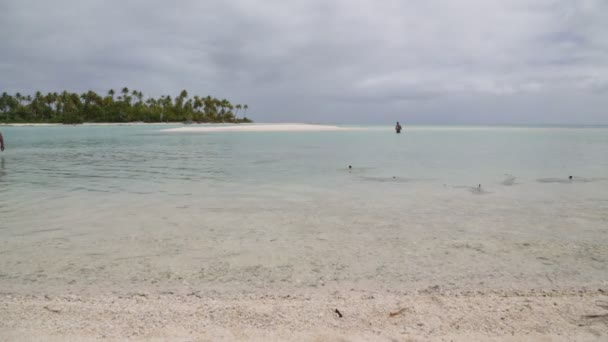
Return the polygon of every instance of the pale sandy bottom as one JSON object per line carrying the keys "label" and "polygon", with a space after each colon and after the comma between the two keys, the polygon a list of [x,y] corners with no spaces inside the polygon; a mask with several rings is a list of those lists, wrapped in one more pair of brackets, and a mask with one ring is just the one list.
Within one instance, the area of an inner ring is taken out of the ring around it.
{"label": "pale sandy bottom", "polygon": [[[445,293],[435,287],[416,293],[381,293],[350,291],[327,293],[320,291],[295,294],[227,294],[194,292],[189,294],[157,293],[134,293],[122,295],[77,296],[7,295],[0,296],[0,341],[89,341],[102,339],[108,341],[132,340],[137,341],[357,341],[605,341],[608,336],[608,310],[602,306],[608,299],[606,292],[585,290],[557,291]],[[343,315],[338,316],[336,309]]]}
{"label": "pale sandy bottom", "polygon": [[225,125],[214,125],[192,126],[167,129],[161,130],[164,132],[186,133],[199,132],[255,132],[299,132],[322,131],[340,131],[355,130],[358,128],[348,127],[343,127],[331,125],[303,124],[295,124],[247,124]]}

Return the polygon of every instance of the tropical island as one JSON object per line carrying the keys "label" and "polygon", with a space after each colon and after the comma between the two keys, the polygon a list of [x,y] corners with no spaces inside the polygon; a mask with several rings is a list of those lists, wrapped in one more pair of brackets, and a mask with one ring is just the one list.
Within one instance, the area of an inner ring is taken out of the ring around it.
{"label": "tropical island", "polygon": [[[64,91],[60,93],[50,92],[45,95],[40,90],[33,95],[24,95],[18,92],[13,96],[4,91],[0,97],[0,123],[52,123],[75,124],[87,122],[95,123],[158,122],[217,123],[231,123],[252,122],[245,115],[249,105],[233,104],[230,101],[209,96],[197,96],[189,97],[187,90],[182,90],[179,95],[173,98],[169,95],[164,95],[159,98],[149,97],[145,99],[142,92],[125,87],[117,94],[113,89],[109,90],[105,96],[100,95],[93,91],[88,91],[81,94]],[[243,117],[238,116],[242,109]]]}

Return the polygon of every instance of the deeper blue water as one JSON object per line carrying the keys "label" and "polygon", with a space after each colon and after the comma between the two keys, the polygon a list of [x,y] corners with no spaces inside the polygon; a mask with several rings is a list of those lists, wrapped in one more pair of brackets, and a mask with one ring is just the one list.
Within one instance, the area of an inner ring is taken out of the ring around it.
{"label": "deeper blue water", "polygon": [[608,166],[608,129],[520,128],[480,127],[412,127],[403,135],[390,134],[389,130],[373,127],[364,131],[330,132],[245,132],[199,133],[161,133],[165,126],[89,126],[69,127],[3,127],[9,149],[2,155],[4,162],[3,181],[9,190],[33,184],[36,188],[73,189],[79,186],[124,189],[140,186],[156,189],[172,183],[202,183],[227,182],[247,185],[257,181],[272,184],[329,184],[345,182],[344,169],[351,164],[356,170],[365,170],[368,177],[397,177],[424,179],[432,178],[438,182],[474,184],[499,180],[506,173],[531,179],[574,176],[588,178],[606,177]]}

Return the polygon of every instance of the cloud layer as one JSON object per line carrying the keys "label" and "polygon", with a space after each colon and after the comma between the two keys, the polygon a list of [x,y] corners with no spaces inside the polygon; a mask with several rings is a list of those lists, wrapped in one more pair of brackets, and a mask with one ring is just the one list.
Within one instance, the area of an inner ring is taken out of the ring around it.
{"label": "cloud layer", "polygon": [[608,123],[608,2],[600,0],[545,0],[531,1],[473,0],[469,1],[447,0],[339,0],[325,1],[307,0],[159,1],[42,1],[4,0],[0,3],[0,91],[31,93],[36,90],[106,91],[126,85],[156,96],[187,88],[191,94],[211,95],[249,104],[252,116],[258,121],[353,122],[389,122],[397,120],[424,123]]}

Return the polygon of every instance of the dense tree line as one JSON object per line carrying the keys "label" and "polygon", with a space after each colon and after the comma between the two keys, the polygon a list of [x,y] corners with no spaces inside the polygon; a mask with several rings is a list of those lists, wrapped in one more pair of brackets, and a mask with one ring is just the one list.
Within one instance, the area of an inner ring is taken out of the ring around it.
{"label": "dense tree line", "polygon": [[[238,104],[234,105],[225,99],[219,99],[209,96],[203,97],[197,96],[189,97],[187,90],[182,90],[180,94],[174,98],[168,95],[157,98],[145,98],[142,92],[135,90],[131,91],[125,87],[118,94],[111,88],[104,97],[92,91],[80,94],[64,91],[60,93],[53,92],[46,94],[37,91],[34,95],[25,95],[18,93],[11,95],[3,92],[0,98],[0,122],[55,123],[110,122],[132,122],[136,121],[151,122],[251,122],[245,115],[249,106]],[[243,110],[243,118],[237,116]]]}

